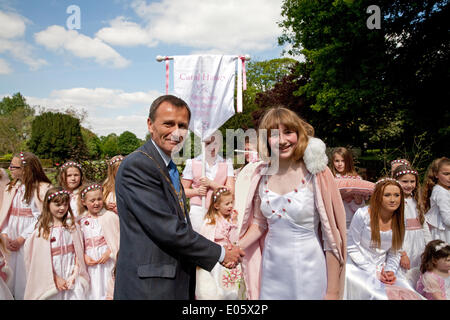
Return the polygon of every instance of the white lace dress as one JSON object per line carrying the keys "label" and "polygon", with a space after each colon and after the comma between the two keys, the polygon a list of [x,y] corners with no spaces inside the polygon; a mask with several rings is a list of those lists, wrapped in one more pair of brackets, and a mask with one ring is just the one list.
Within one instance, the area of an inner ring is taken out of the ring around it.
{"label": "white lace dress", "polygon": [[318,235],[319,216],[314,203],[314,190],[312,182],[313,175],[309,174],[309,176],[302,180],[295,189],[285,195],[279,195],[268,188],[268,177],[263,175],[259,187],[259,195],[261,199],[261,211],[267,221],[268,231],[265,241],[262,258],[260,299],[291,300],[323,299],[326,293],[327,283],[326,263],[324,251],[320,242]]}

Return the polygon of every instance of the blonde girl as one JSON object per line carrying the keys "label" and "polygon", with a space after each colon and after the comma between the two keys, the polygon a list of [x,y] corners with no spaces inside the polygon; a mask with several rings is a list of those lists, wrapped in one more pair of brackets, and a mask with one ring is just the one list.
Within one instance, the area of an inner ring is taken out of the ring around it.
{"label": "blonde girl", "polygon": [[422,256],[422,263],[420,268],[421,274],[417,284],[417,291],[430,300],[450,300],[450,245],[441,240],[434,240],[428,243]]}
{"label": "blonde girl", "polygon": [[91,281],[91,289],[87,299],[96,300],[105,300],[109,292],[113,292],[111,279],[119,247],[119,219],[117,214],[104,208],[103,195],[103,189],[101,185],[93,183],[83,187],[81,191],[80,205],[83,209],[83,213],[79,217],[78,221],[83,235],[85,251],[84,257],[88,270]]}
{"label": "blonde girl", "polygon": [[[225,247],[231,244],[236,244],[238,239],[237,212],[233,208],[234,205],[232,192],[226,188],[219,188],[213,194],[209,208],[205,216],[203,224],[200,231],[201,234],[210,240]],[[197,268],[196,289],[196,299],[201,300],[229,300],[244,299],[244,295],[245,289],[240,266],[239,265],[231,269],[228,269],[218,263],[210,273],[201,268]]]}
{"label": "blonde girl", "polygon": [[106,209],[114,212],[117,214],[116,200],[115,189],[115,178],[120,165],[124,158],[123,156],[117,155],[108,161],[108,168],[107,177],[103,184],[103,200],[105,204]]}
{"label": "blonde girl", "polygon": [[399,272],[403,273],[407,279],[409,279],[412,285],[416,284],[418,275],[418,271],[421,261],[421,256],[427,243],[432,240],[428,225],[425,221],[424,209],[420,187],[418,172],[405,165],[400,165],[393,171],[393,177],[397,179],[403,190],[405,197],[405,208],[404,212],[405,224],[405,235],[402,248],[400,264],[401,268]]}
{"label": "blonde girl", "polygon": [[78,201],[80,189],[84,182],[84,176],[81,164],[73,161],[68,161],[60,167],[60,171],[58,179],[59,185],[65,189],[71,192],[71,197],[70,206],[75,217],[77,217],[79,209],[78,206]]}
{"label": "blonde girl", "polygon": [[27,152],[19,152],[13,156],[12,160],[9,167],[11,173],[12,179],[6,187],[0,212],[0,231],[5,240],[7,248],[10,252],[8,262],[13,274],[10,290],[16,300],[22,300],[24,296],[26,281],[26,272],[25,268],[23,246],[26,240],[31,234],[41,213],[45,193],[51,186],[50,181],[46,175],[39,160],[34,154]]}
{"label": "blonde girl", "polygon": [[424,180],[423,195],[425,206],[425,217],[430,227],[431,236],[433,240],[439,239],[450,243],[450,158],[443,157],[434,160],[430,166]]}
{"label": "blonde girl", "polygon": [[83,257],[84,249],[80,229],[76,226],[73,213],[70,207],[70,196],[71,192],[60,187],[49,189],[46,193],[42,212],[37,223],[36,228],[25,244],[25,259],[27,270],[27,283],[25,293],[25,299],[30,300],[44,299],[55,300],[84,300],[89,287],[89,279]]}

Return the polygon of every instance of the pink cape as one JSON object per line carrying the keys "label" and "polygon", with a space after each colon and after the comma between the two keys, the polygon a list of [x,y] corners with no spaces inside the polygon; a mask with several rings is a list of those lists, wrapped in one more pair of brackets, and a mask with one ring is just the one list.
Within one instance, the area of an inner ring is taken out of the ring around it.
{"label": "pink cape", "polygon": [[[318,211],[323,230],[326,234],[327,244],[340,263],[340,272],[339,279],[340,287],[339,298],[343,296],[345,277],[346,249],[346,226],[345,211],[340,193],[336,186],[333,175],[330,170],[326,165],[327,159],[325,153],[325,145],[319,139],[310,137],[305,155],[303,159],[308,170],[315,175],[313,180],[315,192],[315,204]],[[245,255],[243,258],[242,266],[247,292],[246,297],[251,300],[255,300],[259,299],[260,276],[262,256],[264,241],[267,232],[245,250]],[[240,239],[252,224],[255,211],[260,209],[259,197],[257,197],[257,188],[262,175],[262,170],[268,165],[264,164],[260,164],[256,169],[251,179],[250,190],[247,197],[244,215],[240,233]]]}
{"label": "pink cape", "polygon": [[[36,229],[26,241],[24,245],[24,256],[27,273],[27,281],[24,300],[46,300],[59,292],[54,281],[50,239],[47,240],[42,237],[38,237],[38,230]],[[84,260],[84,250],[81,231],[75,224],[75,228],[71,230],[72,238],[75,250],[77,261],[78,277],[81,282],[84,289],[88,290],[90,281]]]}

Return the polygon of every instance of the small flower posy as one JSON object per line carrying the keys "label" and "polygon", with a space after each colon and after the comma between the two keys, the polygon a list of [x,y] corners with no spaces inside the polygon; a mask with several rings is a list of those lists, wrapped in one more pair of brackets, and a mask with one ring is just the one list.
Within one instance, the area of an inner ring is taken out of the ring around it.
{"label": "small flower posy", "polygon": [[81,171],[82,167],[80,164],[79,164],[75,162],[70,161],[65,163],[61,166],[61,168],[59,169],[63,170],[67,167],[74,167],[74,166],[80,169]]}
{"label": "small flower posy", "polygon": [[399,183],[399,181],[393,178],[383,178],[379,180],[374,184],[376,185],[385,181],[394,181],[398,183]]}
{"label": "small flower posy", "polygon": [[117,158],[109,162],[110,167],[111,166],[115,163],[119,161],[121,161],[125,158],[123,157],[117,157]]}
{"label": "small flower posy", "polygon": [[98,189],[103,190],[102,186],[98,184],[93,184],[89,186],[82,191],[81,196],[83,198],[84,198],[86,193],[93,190],[97,190]]}
{"label": "small flower posy", "polygon": [[448,246],[449,245],[445,242],[442,243],[437,245],[436,244],[435,250],[436,248],[436,252],[439,251]]}
{"label": "small flower posy", "polygon": [[403,171],[397,172],[395,176],[396,177],[403,175],[409,174],[418,175],[418,172],[414,170],[405,170]]}
{"label": "small flower posy", "polygon": [[228,191],[228,189],[226,188],[219,188],[215,193],[213,197],[214,201],[215,202],[221,193]]}
{"label": "small flower posy", "polygon": [[25,159],[24,154],[23,152],[20,152],[20,158],[22,162],[23,165],[27,164],[26,163]]}
{"label": "small flower posy", "polygon": [[71,193],[69,191],[65,190],[60,190],[62,191],[59,191],[49,195],[47,199],[50,200],[57,196],[57,195],[66,194],[70,196]]}

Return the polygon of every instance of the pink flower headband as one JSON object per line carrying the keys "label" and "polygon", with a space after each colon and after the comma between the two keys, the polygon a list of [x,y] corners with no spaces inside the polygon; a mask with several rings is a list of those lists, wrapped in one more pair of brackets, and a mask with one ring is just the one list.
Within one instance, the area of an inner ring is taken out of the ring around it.
{"label": "pink flower headband", "polygon": [[49,195],[47,199],[50,200],[57,196],[57,195],[66,194],[70,196],[71,193],[69,191],[65,190],[61,190],[61,191],[56,192],[50,195]]}
{"label": "pink flower headband", "polygon": [[221,193],[223,193],[229,190],[226,188],[219,188],[216,192],[213,197],[214,201],[215,202]]}
{"label": "pink flower headband", "polygon": [[98,190],[103,190],[102,186],[98,184],[93,184],[89,186],[82,191],[81,196],[83,198],[84,198],[86,193],[90,191],[100,189]]}
{"label": "pink flower headband", "polygon": [[82,167],[79,163],[78,165],[78,163],[69,161],[69,162],[64,163],[61,167],[61,170],[63,170],[67,167],[74,167],[74,166],[79,168],[81,171]]}
{"label": "pink flower headband", "polygon": [[397,163],[401,163],[405,165],[408,165],[409,167],[409,163],[407,161],[403,160],[393,160],[392,162],[391,160],[391,165]]}
{"label": "pink flower headband", "polygon": [[117,157],[117,158],[109,162],[110,166],[111,166],[115,163],[119,161],[121,161],[125,158],[121,157]]}
{"label": "pink flower headband", "polygon": [[397,172],[395,175],[395,177],[397,177],[401,175],[411,174],[416,175],[418,175],[418,172],[414,170],[405,170],[403,171]]}
{"label": "pink flower headband", "polygon": [[398,183],[399,183],[399,181],[395,179],[391,178],[383,178],[379,180],[374,184],[376,185],[382,182],[387,181],[394,181]]}
{"label": "pink flower headband", "polygon": [[23,152],[20,152],[20,158],[22,162],[23,165],[27,164],[26,163],[25,159],[24,154]]}

